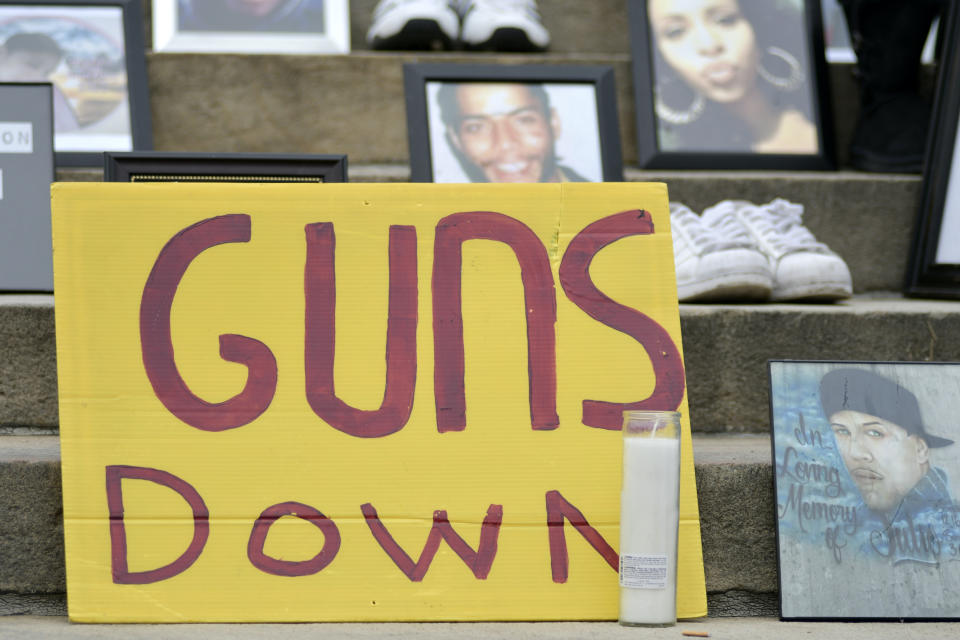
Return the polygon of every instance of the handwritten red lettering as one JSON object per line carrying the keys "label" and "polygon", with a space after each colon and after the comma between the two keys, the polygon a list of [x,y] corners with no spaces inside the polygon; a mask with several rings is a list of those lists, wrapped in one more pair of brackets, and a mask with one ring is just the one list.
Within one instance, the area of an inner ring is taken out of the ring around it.
{"label": "handwritten red lettering", "polygon": [[[311,506],[296,502],[286,502],[271,506],[262,512],[255,522],[249,538],[247,552],[248,558],[253,565],[266,573],[281,576],[303,576],[317,573],[330,564],[338,553],[341,543],[340,533],[333,521]],[[324,536],[324,544],[320,551],[310,560],[300,561],[288,561],[265,555],[264,547],[270,527],[280,518],[285,516],[294,516],[310,523],[320,529]]]}
{"label": "handwritten red lettering", "polygon": [[432,282],[435,368],[434,381],[438,432],[459,431],[466,427],[466,405],[464,387],[464,353],[461,290],[462,244],[469,239],[485,239],[503,242],[513,250],[519,261],[524,292],[527,326],[529,391],[531,424],[534,429],[547,430],[557,428],[559,420],[556,410],[556,367],[555,336],[556,310],[555,288],[546,251],[536,234],[520,221],[496,212],[465,212],[448,215],[437,224],[436,231]]}
{"label": "handwritten red lettering", "polygon": [[418,561],[414,562],[408,554],[400,547],[380,520],[376,509],[369,503],[361,504],[361,510],[373,536],[391,559],[411,581],[422,581],[439,547],[441,539],[446,541],[451,548],[465,563],[477,579],[486,579],[492,566],[496,554],[499,532],[504,510],[501,505],[491,505],[482,523],[479,543],[475,552],[452,527],[449,522],[446,511],[440,510],[434,512],[432,526]]}
{"label": "handwritten red lettering", "polygon": [[561,262],[559,277],[562,288],[569,299],[594,319],[634,338],[641,344],[651,359],[655,376],[655,388],[648,398],[636,402],[618,403],[584,399],[582,406],[582,421],[586,426],[615,430],[622,428],[622,415],[624,410],[675,410],[682,400],[685,386],[683,364],[678,349],[665,329],[643,313],[615,302],[599,290],[593,283],[589,273],[590,262],[600,250],[618,240],[629,236],[654,233],[654,225],[647,211],[633,210],[614,214],[592,223],[579,232],[568,247]]}
{"label": "handwritten red lettering", "polygon": [[[132,466],[111,465],[106,467],[106,489],[110,523],[110,538],[113,582],[117,584],[145,584],[166,580],[188,569],[200,555],[206,543],[209,533],[209,513],[199,493],[188,483],[175,475],[156,469]],[[121,481],[124,479],[137,479],[150,481],[167,487],[175,491],[189,504],[193,514],[194,533],[188,548],[174,561],[160,568],[139,572],[128,571],[126,530],[124,519],[124,507]]]}
{"label": "handwritten red lettering", "polygon": [[590,525],[582,513],[562,496],[559,491],[551,490],[546,493],[546,502],[548,534],[551,563],[552,578],[555,583],[566,583],[568,576],[568,556],[564,528],[564,519],[568,520],[571,524],[603,558],[615,571],[619,571],[619,557],[617,552],[612,548],[595,528]]}
{"label": "handwritten red lettering", "polygon": [[267,409],[273,399],[277,384],[277,362],[271,351],[262,342],[244,336],[227,334],[220,335],[220,356],[226,360],[243,364],[249,369],[245,387],[241,393],[225,402],[209,403],[193,394],[180,375],[175,362],[171,336],[170,313],[176,291],[189,265],[201,252],[216,245],[250,241],[250,217],[241,213],[207,219],[188,227],[174,236],[160,252],[145,285],[140,305],[140,329],[142,357],[146,373],[158,399],[175,416],[190,426],[207,431],[219,431],[240,427],[253,421]]}
{"label": "handwritten red lettering", "polygon": [[407,226],[391,226],[389,245],[390,274],[386,347],[386,383],[382,404],[378,410],[359,410],[348,405],[336,396],[334,385],[336,287],[335,268],[335,234],[331,222],[306,225],[307,253],[305,272],[305,372],[307,400],[314,412],[334,428],[354,436],[369,438],[385,436],[402,429],[411,415],[417,368],[416,352],[417,306],[417,241],[415,228]]}

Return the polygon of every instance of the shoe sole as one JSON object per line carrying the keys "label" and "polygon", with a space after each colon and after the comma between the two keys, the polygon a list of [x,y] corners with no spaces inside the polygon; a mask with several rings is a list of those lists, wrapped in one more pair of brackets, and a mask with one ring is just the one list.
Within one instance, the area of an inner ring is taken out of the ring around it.
{"label": "shoe sole", "polygon": [[407,22],[399,32],[391,36],[383,38],[379,37],[374,37],[370,44],[372,49],[385,50],[447,50],[452,49],[453,41],[441,28],[436,21],[428,19],[415,19]]}
{"label": "shoe sole", "polygon": [[704,302],[735,301],[754,302],[768,300],[771,294],[771,280],[769,276],[754,274],[734,274],[720,276],[683,285],[678,285],[678,301],[683,302]]}
{"label": "shoe sole", "polygon": [[533,43],[522,29],[505,27],[496,29],[488,40],[478,43],[471,43],[463,42],[462,45],[465,50],[472,51],[524,52],[544,52],[546,48],[540,47]]}
{"label": "shoe sole", "polygon": [[779,302],[789,301],[804,302],[830,302],[851,297],[851,291],[848,284],[835,282],[821,282],[819,283],[806,283],[802,286],[797,286],[790,289],[779,290],[775,289],[772,293],[770,299]]}

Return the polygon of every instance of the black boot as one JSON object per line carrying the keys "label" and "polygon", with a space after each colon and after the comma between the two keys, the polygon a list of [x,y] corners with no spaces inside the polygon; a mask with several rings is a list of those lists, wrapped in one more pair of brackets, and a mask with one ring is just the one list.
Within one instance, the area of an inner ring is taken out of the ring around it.
{"label": "black boot", "polygon": [[921,53],[934,18],[942,12],[944,0],[842,0],[854,50],[857,56],[857,68],[860,85],[860,110],[850,149],[850,159],[853,166],[863,171],[921,173],[930,118],[930,103],[919,93],[919,74]]}

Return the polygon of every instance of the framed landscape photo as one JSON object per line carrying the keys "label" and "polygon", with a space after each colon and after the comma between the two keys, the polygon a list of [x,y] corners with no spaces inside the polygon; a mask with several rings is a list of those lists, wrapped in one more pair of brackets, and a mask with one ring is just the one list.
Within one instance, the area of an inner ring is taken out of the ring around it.
{"label": "framed landscape photo", "polygon": [[152,148],[152,137],[143,36],[143,21],[140,0],[21,0],[16,2],[0,1],[0,82],[52,82],[53,88],[54,140],[57,166],[98,166],[104,151],[127,151]]}
{"label": "framed landscape photo", "polygon": [[960,46],[956,45],[960,33],[960,11],[955,3],[950,3],[945,22],[945,29],[941,39],[945,44],[940,66],[929,136],[927,141],[921,197],[905,282],[905,293],[910,296],[960,299],[960,146],[958,142],[960,110]]}
{"label": "framed landscape photo", "polygon": [[960,475],[960,363],[770,361],[769,365],[781,618],[787,620],[960,620],[960,507],[957,503]]}
{"label": "framed landscape photo", "polygon": [[0,84],[0,292],[23,291],[51,292],[53,287],[50,194],[50,185],[54,181],[52,84],[48,83]]}
{"label": "framed landscape photo", "polygon": [[125,182],[310,182],[322,183],[347,181],[347,156],[334,154],[324,155],[310,155],[231,153],[136,152],[132,153],[104,153],[104,181]]}
{"label": "framed landscape photo", "polygon": [[154,50],[170,52],[296,54],[334,54],[350,52],[349,0],[153,0],[153,30]]}
{"label": "framed landscape photo", "polygon": [[663,169],[759,169],[826,170],[834,166],[833,127],[819,0],[693,0],[681,4],[666,0],[628,0],[638,141],[638,162],[641,167]]}
{"label": "framed landscape photo", "polygon": [[412,182],[462,183],[479,182],[521,183],[576,181],[592,182],[623,181],[623,176],[613,70],[610,66],[596,66],[421,64],[404,64],[404,76]]}

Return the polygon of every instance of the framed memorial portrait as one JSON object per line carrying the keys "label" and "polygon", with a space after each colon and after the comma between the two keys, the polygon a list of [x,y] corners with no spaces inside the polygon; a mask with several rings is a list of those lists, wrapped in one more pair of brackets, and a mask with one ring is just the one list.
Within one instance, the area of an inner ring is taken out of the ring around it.
{"label": "framed memorial portrait", "polygon": [[50,190],[54,177],[53,135],[53,86],[49,83],[0,83],[0,292],[49,292],[53,290]]}
{"label": "framed memorial portrait", "polygon": [[770,361],[769,368],[781,615],[783,620],[960,620],[960,508],[956,499],[960,470],[960,363]]}
{"label": "framed memorial portrait", "polygon": [[680,3],[669,0],[628,0],[638,143],[638,162],[641,167],[663,169],[761,169],[826,170],[834,167],[833,126],[819,0],[692,0]]}
{"label": "framed memorial portrait", "polygon": [[478,182],[522,183],[576,181],[592,182],[623,181],[613,68],[608,66],[417,64],[404,64],[404,76],[412,182],[464,183]]}
{"label": "framed memorial portrait", "polygon": [[131,153],[104,153],[104,181],[120,182],[309,182],[322,183],[347,181],[347,156],[334,154],[324,155],[309,155],[234,153],[135,152]]}
{"label": "framed memorial portrait", "polygon": [[960,10],[955,3],[950,3],[944,26],[943,41],[946,45],[942,54],[929,136],[927,141],[920,203],[905,281],[905,293],[910,296],[960,299],[960,152],[958,120],[960,116],[960,46],[956,46],[960,33]]}
{"label": "framed memorial portrait", "polygon": [[336,54],[350,52],[349,4],[347,0],[202,0],[152,0],[153,50],[165,52],[292,54]]}
{"label": "framed memorial portrait", "polygon": [[21,0],[13,2],[0,0],[0,82],[52,82],[53,88],[54,140],[57,166],[98,166],[104,151],[127,151],[152,148],[152,137],[143,36],[143,21],[140,0]]}

